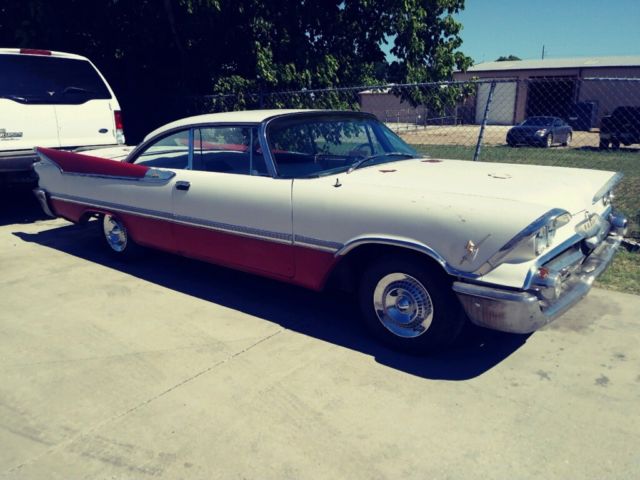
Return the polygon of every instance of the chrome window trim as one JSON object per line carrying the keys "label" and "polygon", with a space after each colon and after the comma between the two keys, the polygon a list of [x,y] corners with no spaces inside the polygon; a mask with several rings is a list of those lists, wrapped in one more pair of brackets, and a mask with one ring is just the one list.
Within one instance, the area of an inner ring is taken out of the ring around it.
{"label": "chrome window trim", "polygon": [[194,128],[190,128],[189,130],[188,139],[188,161],[187,170],[193,170],[194,148]]}
{"label": "chrome window trim", "polygon": [[[181,126],[163,132],[145,141],[136,147],[123,161],[129,163],[134,163],[142,151],[150,144],[156,141],[176,133],[189,129],[194,133],[196,129],[213,128],[231,128],[235,127],[242,128],[257,128],[259,140],[269,175],[273,178],[277,177],[274,163],[266,141],[265,122],[212,122],[196,123],[189,126]],[[282,114],[275,117],[269,117],[269,119],[286,115]],[[193,142],[190,135],[190,144],[193,145]],[[263,176],[261,175],[248,175],[251,176]],[[225,172],[215,172],[219,174]],[[190,165],[192,165],[192,158],[191,161]]]}
{"label": "chrome window trim", "polygon": [[272,122],[283,117],[292,118],[290,117],[306,116],[311,117],[315,116],[330,115],[358,116],[365,118],[373,119],[379,121],[375,115],[366,112],[354,111],[319,110],[309,110],[300,112],[279,114],[265,119],[260,123],[261,135],[261,145],[264,140],[263,152],[267,152],[273,167],[274,174],[273,175],[274,178],[280,178],[277,171],[277,166],[271,152],[267,136],[267,130]]}

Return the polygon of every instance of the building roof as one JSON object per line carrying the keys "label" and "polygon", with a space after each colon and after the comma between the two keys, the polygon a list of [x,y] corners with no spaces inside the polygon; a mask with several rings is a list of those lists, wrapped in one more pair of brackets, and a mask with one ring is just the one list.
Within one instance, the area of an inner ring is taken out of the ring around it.
{"label": "building roof", "polygon": [[587,68],[618,67],[640,67],[640,56],[608,56],[605,57],[556,58],[529,60],[493,62],[486,62],[474,65],[466,71],[470,72],[495,71],[501,71],[543,69]]}

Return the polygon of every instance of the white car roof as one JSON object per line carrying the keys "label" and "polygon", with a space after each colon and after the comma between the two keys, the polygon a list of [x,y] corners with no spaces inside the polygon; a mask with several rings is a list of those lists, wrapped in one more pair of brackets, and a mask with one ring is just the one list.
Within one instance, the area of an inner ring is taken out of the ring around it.
{"label": "white car roof", "polygon": [[148,134],[144,139],[144,142],[151,138],[166,131],[185,126],[196,124],[219,123],[259,123],[269,118],[280,115],[287,114],[319,111],[323,110],[297,109],[272,109],[268,110],[258,110],[238,111],[198,115],[177,120],[168,124],[162,126]]}
{"label": "white car roof", "polygon": [[[0,54],[30,55],[37,56],[47,56],[52,57],[73,59],[82,60],[89,60],[85,57],[80,55],[69,53],[63,52],[38,49],[31,49],[9,48],[0,48]],[[49,54],[44,55],[41,53],[35,53],[37,52],[48,52]]]}

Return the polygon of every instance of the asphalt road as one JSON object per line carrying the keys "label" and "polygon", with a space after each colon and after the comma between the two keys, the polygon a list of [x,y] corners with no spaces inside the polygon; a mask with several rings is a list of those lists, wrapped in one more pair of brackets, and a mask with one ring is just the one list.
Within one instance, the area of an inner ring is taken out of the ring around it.
{"label": "asphalt road", "polygon": [[451,350],[431,358],[408,357],[387,350],[363,335],[348,298],[315,293],[154,251],[130,264],[115,261],[101,249],[95,232],[57,220],[45,220],[28,194],[1,194],[0,200],[0,477],[15,479],[284,479],[288,478],[409,479],[636,479],[640,470],[640,297],[598,290],[554,324],[530,336],[515,336],[471,328]]}

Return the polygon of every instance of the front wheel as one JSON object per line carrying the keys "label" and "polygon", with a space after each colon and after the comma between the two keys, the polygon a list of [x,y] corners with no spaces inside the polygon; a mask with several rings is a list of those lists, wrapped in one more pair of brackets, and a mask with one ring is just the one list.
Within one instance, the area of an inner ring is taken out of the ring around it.
{"label": "front wheel", "polygon": [[365,324],[376,337],[391,347],[405,352],[417,354],[426,354],[447,346],[458,336],[465,321],[462,309],[445,274],[435,269],[404,258],[389,258],[376,263],[366,270],[362,277],[359,292],[360,307]]}
{"label": "front wheel", "polygon": [[545,146],[546,148],[550,148],[553,144],[553,138],[552,134],[548,134],[545,140]]}

